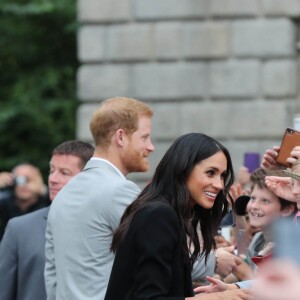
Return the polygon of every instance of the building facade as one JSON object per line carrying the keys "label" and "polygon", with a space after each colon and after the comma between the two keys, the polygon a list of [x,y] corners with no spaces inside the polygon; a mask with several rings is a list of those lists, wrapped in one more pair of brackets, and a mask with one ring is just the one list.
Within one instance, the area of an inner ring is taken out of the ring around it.
{"label": "building facade", "polygon": [[151,176],[157,163],[171,143],[180,135],[190,132],[203,132],[216,138],[228,148],[232,155],[235,171],[243,164],[243,156],[245,152],[258,152],[262,155],[265,150],[279,144],[286,127],[294,127],[294,120],[300,112],[299,87],[300,13],[300,0],[115,0],[77,0],[78,21],[80,25],[78,31],[78,57],[80,64],[77,75],[77,93],[81,103],[77,116],[77,138],[90,141],[89,122],[93,110],[103,99],[116,96],[125,96],[134,98],[150,103],[155,113],[153,124],[153,141],[157,149],[150,158],[151,170],[145,174],[132,174],[131,178],[143,185]]}

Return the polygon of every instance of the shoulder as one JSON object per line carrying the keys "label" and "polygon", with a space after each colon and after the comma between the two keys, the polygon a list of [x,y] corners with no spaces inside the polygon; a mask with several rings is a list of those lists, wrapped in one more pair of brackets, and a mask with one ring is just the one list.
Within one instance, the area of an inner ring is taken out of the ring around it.
{"label": "shoulder", "polygon": [[88,175],[94,173],[101,173],[102,175],[111,176],[117,176],[122,178],[123,177],[116,167],[110,162],[105,160],[99,159],[90,159],[85,166],[81,173],[81,174],[85,174]]}
{"label": "shoulder", "polygon": [[10,225],[12,227],[21,227],[25,226],[29,224],[30,225],[34,222],[36,221],[47,217],[49,209],[49,207],[44,207],[46,208],[42,208],[30,213],[26,214],[22,216],[15,217],[9,220],[8,225]]}
{"label": "shoulder", "polygon": [[110,199],[109,204],[114,206],[115,205],[117,206],[122,205],[120,206],[126,205],[126,206],[130,204],[136,199],[140,192],[140,188],[133,182],[120,176],[118,177],[117,177],[113,180],[108,181],[103,189],[104,192],[105,190],[105,198]]}
{"label": "shoulder", "polygon": [[155,202],[151,203],[148,203],[142,210],[141,208],[141,213],[144,214],[150,215],[155,214],[155,215],[159,214],[174,216],[176,216],[176,214],[174,210],[169,204],[162,202]]}
{"label": "shoulder", "polygon": [[90,185],[98,184],[98,187],[105,188],[108,192],[113,191],[117,189],[125,189],[136,190],[140,191],[139,187],[133,182],[129,180],[115,167],[110,163],[103,160],[98,160],[94,159],[89,161],[86,165],[83,171],[79,174],[74,177],[78,180],[86,179]]}
{"label": "shoulder", "polygon": [[178,224],[178,218],[173,208],[168,204],[162,202],[160,203],[152,203],[147,205],[138,212],[137,211],[136,218],[137,220],[142,223],[147,222],[149,221],[153,223],[160,222],[166,222],[174,224]]}
{"label": "shoulder", "polygon": [[126,179],[121,179],[117,181],[114,183],[116,188],[111,190],[117,194],[117,195],[120,194],[125,193],[132,194],[136,195],[140,193],[140,188],[133,182],[124,178]]}
{"label": "shoulder", "polygon": [[177,244],[182,235],[182,231],[181,229],[179,220],[174,210],[170,205],[151,203],[151,205],[147,205],[138,212],[137,212],[132,221],[131,227],[132,231],[137,238],[142,242],[145,238],[150,242],[157,243],[161,245],[167,243],[171,245]]}

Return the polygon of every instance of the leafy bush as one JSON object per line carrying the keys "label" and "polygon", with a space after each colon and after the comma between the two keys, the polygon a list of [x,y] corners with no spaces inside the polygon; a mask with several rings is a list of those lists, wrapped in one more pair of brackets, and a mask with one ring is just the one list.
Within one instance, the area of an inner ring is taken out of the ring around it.
{"label": "leafy bush", "polygon": [[75,138],[76,109],[78,104],[75,91],[75,78],[77,66],[76,53],[76,42],[75,1],[63,0],[37,0],[33,1],[17,0],[0,0],[0,7],[0,156],[0,170],[9,170],[16,164],[23,161],[29,161],[40,167],[45,177],[48,172],[48,164],[52,149],[60,143],[66,140]]}

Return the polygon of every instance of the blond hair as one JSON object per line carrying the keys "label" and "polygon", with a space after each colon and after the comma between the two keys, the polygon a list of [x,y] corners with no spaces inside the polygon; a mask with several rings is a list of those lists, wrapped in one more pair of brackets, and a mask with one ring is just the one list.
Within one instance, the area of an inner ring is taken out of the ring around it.
{"label": "blond hair", "polygon": [[144,116],[151,118],[153,115],[153,111],[149,106],[142,102],[135,99],[123,97],[117,97],[104,100],[99,107],[93,114],[92,118],[90,122],[90,129],[96,146],[100,146],[106,148],[109,146],[112,135],[120,128],[124,130],[127,134],[131,134],[138,129],[138,123],[139,117]]}

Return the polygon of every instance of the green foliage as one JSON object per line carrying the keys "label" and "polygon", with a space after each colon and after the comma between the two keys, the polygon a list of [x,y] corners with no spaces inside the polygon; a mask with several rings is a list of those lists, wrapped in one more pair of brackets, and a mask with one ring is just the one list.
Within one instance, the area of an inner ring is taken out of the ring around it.
{"label": "green foliage", "polygon": [[75,138],[75,118],[78,102],[75,95],[75,76],[77,67],[76,52],[76,44],[75,1],[63,0],[0,0],[0,170],[9,170],[16,164],[23,161],[30,161],[41,168],[45,178],[48,171],[48,164],[52,149],[60,143],[66,140]]}

